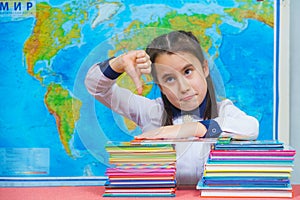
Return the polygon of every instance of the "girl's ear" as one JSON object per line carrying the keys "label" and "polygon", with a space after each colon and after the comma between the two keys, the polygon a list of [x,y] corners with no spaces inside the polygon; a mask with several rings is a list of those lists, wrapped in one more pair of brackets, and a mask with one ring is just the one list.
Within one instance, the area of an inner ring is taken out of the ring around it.
{"label": "girl's ear", "polygon": [[203,65],[203,70],[205,77],[208,77],[209,75],[209,70],[208,61],[206,60],[204,60]]}

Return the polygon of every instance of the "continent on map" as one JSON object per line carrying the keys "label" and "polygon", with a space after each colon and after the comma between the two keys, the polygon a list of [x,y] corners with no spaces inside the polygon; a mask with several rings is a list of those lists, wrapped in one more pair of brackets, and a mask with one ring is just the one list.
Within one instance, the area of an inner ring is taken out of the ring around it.
{"label": "continent on map", "polygon": [[[47,93],[44,100],[50,113],[54,115],[60,138],[62,144],[69,156],[73,156],[69,144],[75,129],[75,123],[79,120],[80,116],[81,101],[71,96],[69,91],[63,88],[61,79],[53,84],[52,82],[48,83],[44,80],[52,76],[60,76],[53,71],[51,65],[52,59],[63,49],[65,49],[72,45],[79,44],[82,38],[82,26],[87,22],[88,18],[87,11],[94,4],[84,4],[84,6],[80,8],[78,4],[65,4],[63,8],[56,8],[51,6],[47,3],[38,3],[36,6],[36,22],[31,35],[25,43],[23,48],[27,66],[27,72],[41,83],[41,85],[47,87]],[[97,5],[99,13],[94,20],[92,26],[94,28],[102,22],[116,14],[121,4],[117,3],[107,3]],[[47,66],[38,68],[37,62],[45,62]]]}
{"label": "continent on map", "polygon": [[46,95],[44,100],[50,113],[54,115],[58,128],[60,139],[68,155],[72,157],[72,153],[69,144],[70,140],[71,140],[75,130],[75,124],[78,120],[80,116],[80,108],[82,105],[81,101],[71,96],[67,90],[63,88],[58,84],[49,84]]}
{"label": "continent on map", "polygon": [[[35,69],[35,65],[36,65],[38,61],[47,61],[47,64],[50,65],[51,59],[57,55],[60,50],[70,45],[80,41],[81,35],[80,30],[80,26],[87,17],[83,11],[70,15],[66,12],[64,12],[60,9],[56,8],[52,8],[49,4],[45,3],[41,3],[36,5],[36,23],[33,30],[32,34],[26,42],[24,46],[24,52],[26,60],[27,68],[28,73],[35,78],[42,82],[43,80],[43,76],[49,75],[45,69]],[[73,21],[74,23],[70,25],[69,29],[64,28],[64,24],[69,21]]]}
{"label": "continent on map", "polygon": [[[51,61],[58,53],[62,49],[72,44],[80,42],[81,34],[80,26],[86,19],[86,14],[81,10],[77,9],[77,13],[71,15],[67,12],[71,12],[70,8],[67,4],[64,11],[58,8],[54,8],[46,3],[41,3],[36,5],[36,22],[32,34],[26,42],[25,42],[23,51],[25,55],[27,67],[27,72],[33,77],[40,81],[41,84],[44,85],[44,79],[55,74],[51,69]],[[68,91],[62,88],[61,83],[47,85],[48,90],[44,100],[50,113],[55,117],[61,141],[68,155],[71,155],[71,151],[69,145],[70,140],[74,132],[75,122],[79,119],[80,111],[80,100],[74,100],[68,93]],[[35,69],[36,64],[40,61],[46,62],[49,67],[39,69]],[[71,21],[73,22],[69,29],[63,27],[66,22]]]}
{"label": "continent on map", "polygon": [[259,4],[255,4],[251,2],[253,1],[241,1],[242,5],[236,8],[225,8],[224,11],[234,18],[235,21],[241,22],[245,20],[246,19],[255,19],[264,23],[272,27],[274,26],[273,7],[273,3],[275,2],[267,1],[261,1],[261,3]]}

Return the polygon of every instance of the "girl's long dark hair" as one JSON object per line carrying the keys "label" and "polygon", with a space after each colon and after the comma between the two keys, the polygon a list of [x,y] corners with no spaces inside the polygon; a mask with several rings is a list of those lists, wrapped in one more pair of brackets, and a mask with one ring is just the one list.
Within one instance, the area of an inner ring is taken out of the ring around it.
{"label": "girl's long dark hair", "polygon": [[[160,36],[156,38],[150,43],[146,49],[147,54],[149,55],[152,62],[152,74],[154,81],[159,84],[157,78],[157,74],[155,66],[155,60],[158,55],[165,54],[172,54],[180,52],[186,52],[191,54],[198,58],[203,67],[205,59],[203,52],[198,40],[191,32],[181,31],[174,31],[167,34]],[[210,119],[214,118],[218,116],[217,111],[215,92],[212,80],[209,74],[206,79],[208,88],[206,96],[207,99],[206,106],[204,113],[204,119]],[[165,95],[161,91],[161,94],[164,105],[165,112],[164,112],[162,120],[162,125],[164,126],[173,124],[172,104],[169,101]]]}

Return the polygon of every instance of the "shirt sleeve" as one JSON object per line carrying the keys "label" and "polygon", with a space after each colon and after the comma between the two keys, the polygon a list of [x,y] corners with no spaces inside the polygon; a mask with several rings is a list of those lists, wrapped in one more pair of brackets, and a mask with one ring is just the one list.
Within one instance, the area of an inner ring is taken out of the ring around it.
{"label": "shirt sleeve", "polygon": [[98,65],[100,68],[100,69],[104,75],[108,78],[113,80],[119,77],[122,73],[119,73],[113,70],[110,65],[109,62],[110,60],[114,58],[114,57],[111,58],[106,60],[100,63],[98,63]]}
{"label": "shirt sleeve", "polygon": [[203,137],[204,138],[218,138],[222,132],[221,128],[220,127],[216,121],[211,119],[212,120],[206,120],[200,121],[198,122],[202,124],[206,127],[207,131]]}
{"label": "shirt sleeve", "polygon": [[161,119],[162,107],[159,100],[154,99],[154,100],[146,98],[143,96],[137,95],[132,92],[128,89],[120,87],[116,84],[116,79],[120,74],[113,71],[109,64],[109,60],[105,61],[94,65],[89,69],[85,78],[85,85],[89,93],[93,96],[100,102],[115,112],[133,121],[138,125],[144,130],[146,131],[153,128],[155,126],[159,127],[161,123]]}
{"label": "shirt sleeve", "polygon": [[226,99],[219,103],[218,104],[218,117],[214,119],[219,125],[220,126],[222,131],[221,136],[224,137],[230,137],[235,139],[250,140],[254,140],[258,137],[259,129],[259,124],[257,119],[253,117],[248,115],[235,106],[229,99]]}

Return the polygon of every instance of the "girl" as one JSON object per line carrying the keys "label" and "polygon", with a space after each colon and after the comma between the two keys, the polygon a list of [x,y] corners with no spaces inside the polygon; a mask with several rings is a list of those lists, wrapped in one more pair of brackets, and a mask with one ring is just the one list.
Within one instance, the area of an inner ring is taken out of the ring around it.
{"label": "girl", "polygon": [[[247,115],[235,106],[231,101],[227,99],[220,102],[216,102],[215,94],[213,84],[209,72],[208,62],[205,59],[201,48],[197,39],[191,32],[179,31],[174,31],[158,37],[149,44],[146,51],[136,50],[129,52],[94,65],[89,71],[86,78],[85,83],[88,90],[95,98],[116,112],[136,122],[141,128],[143,133],[135,138],[140,139],[169,138],[210,137],[217,137],[221,134],[224,137],[231,137],[237,139],[252,140],[257,138],[258,134],[258,121],[253,117]],[[205,162],[210,148],[209,144],[201,143],[178,143],[175,145],[177,154],[177,180],[179,184],[196,184],[203,171],[203,165]],[[117,86],[115,79],[124,72],[130,76],[136,85],[138,93],[141,94],[142,90],[142,85],[140,79],[141,74],[146,74],[152,72],[153,79],[158,85],[161,91],[161,97],[153,100],[134,94],[128,90]]]}

